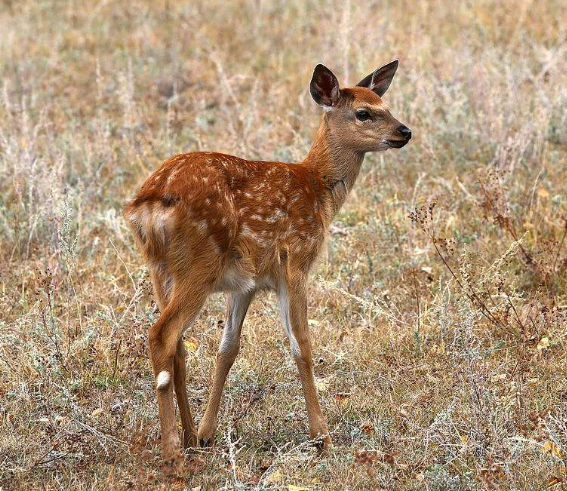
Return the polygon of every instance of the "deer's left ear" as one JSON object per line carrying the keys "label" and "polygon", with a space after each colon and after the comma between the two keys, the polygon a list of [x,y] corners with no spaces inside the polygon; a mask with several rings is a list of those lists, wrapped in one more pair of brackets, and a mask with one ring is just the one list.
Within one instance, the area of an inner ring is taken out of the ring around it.
{"label": "deer's left ear", "polygon": [[315,102],[328,110],[338,102],[340,95],[339,83],[335,75],[328,68],[321,64],[318,64],[315,68],[310,85],[310,92]]}
{"label": "deer's left ear", "polygon": [[371,73],[358,83],[357,86],[369,88],[381,97],[388,89],[398,67],[398,60],[396,59]]}

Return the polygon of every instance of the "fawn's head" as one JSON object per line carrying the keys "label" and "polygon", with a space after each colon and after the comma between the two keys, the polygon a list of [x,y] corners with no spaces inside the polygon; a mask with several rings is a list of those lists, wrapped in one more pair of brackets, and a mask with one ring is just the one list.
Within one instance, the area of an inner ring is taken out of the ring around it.
{"label": "fawn's head", "polygon": [[342,146],[360,152],[382,151],[391,148],[402,148],[411,138],[411,131],[404,125],[392,116],[387,105],[382,100],[382,96],[388,88],[398,67],[398,61],[396,60],[371,73],[354,87],[341,89],[336,77],[328,68],[321,64],[317,65],[314,71],[310,86],[310,91],[314,100],[327,111],[328,124],[335,141]]}

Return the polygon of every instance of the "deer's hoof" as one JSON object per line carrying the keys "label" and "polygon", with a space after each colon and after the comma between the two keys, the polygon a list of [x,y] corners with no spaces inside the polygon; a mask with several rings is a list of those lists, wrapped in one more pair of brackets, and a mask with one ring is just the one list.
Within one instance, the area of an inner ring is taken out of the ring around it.
{"label": "deer's hoof", "polygon": [[213,439],[211,438],[199,438],[199,446],[204,448],[207,447],[211,447],[213,442]]}
{"label": "deer's hoof", "polygon": [[205,418],[202,421],[198,431],[198,442],[199,446],[204,447],[208,447],[213,446],[215,438],[216,427],[216,421]]}
{"label": "deer's hoof", "polygon": [[330,450],[332,449],[332,441],[329,435],[327,434],[325,435],[320,435],[314,438],[314,444],[317,449],[320,453],[326,453]]}

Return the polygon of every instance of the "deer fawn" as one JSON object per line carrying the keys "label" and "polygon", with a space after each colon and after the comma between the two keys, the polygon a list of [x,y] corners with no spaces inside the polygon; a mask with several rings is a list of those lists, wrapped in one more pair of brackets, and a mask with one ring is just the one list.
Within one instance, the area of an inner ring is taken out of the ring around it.
{"label": "deer fawn", "polygon": [[[306,401],[310,435],[325,450],[331,443],[325,419],[321,411],[315,384],[307,312],[307,283],[309,272],[321,250],[331,221],[345,201],[359,173],[365,153],[403,147],[411,138],[410,130],[393,117],[381,97],[387,90],[399,65],[397,59],[370,74],[355,87],[341,89],[335,75],[323,65],[316,65],[310,85],[311,97],[325,110],[313,145],[304,161],[295,164],[247,160],[219,153],[198,152],[173,156],[148,178],[137,195],[127,206],[125,213],[138,245],[148,262],[157,303],[161,312],[160,319],[149,329],[149,349],[156,383],[163,459],[178,459],[180,451],[173,396],[175,390],[180,413],[184,447],[211,443],[214,439],[221,396],[228,373],[239,351],[242,325],[250,303],[258,290],[273,289],[279,297],[282,319],[298,370]],[[227,318],[217,356],[213,385],[203,417],[197,432],[189,407],[185,384],[186,372],[182,333],[194,322],[208,295],[218,291],[228,292]]]}

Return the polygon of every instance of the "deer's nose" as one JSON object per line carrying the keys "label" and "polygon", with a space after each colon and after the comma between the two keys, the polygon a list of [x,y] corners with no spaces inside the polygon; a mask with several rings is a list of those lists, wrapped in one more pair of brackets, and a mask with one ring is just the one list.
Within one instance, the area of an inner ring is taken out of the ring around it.
{"label": "deer's nose", "polygon": [[398,131],[402,136],[404,138],[408,141],[411,139],[412,135],[411,130],[407,127],[404,125],[400,125],[402,126],[398,127]]}

